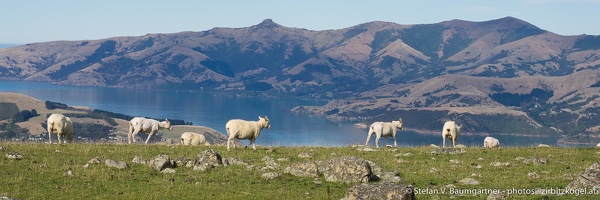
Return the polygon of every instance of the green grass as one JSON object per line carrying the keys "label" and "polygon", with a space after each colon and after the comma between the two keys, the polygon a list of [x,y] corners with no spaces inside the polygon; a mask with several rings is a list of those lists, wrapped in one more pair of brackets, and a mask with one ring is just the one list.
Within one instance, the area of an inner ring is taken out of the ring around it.
{"label": "green grass", "polygon": [[[0,196],[4,195],[24,199],[205,199],[341,199],[352,184],[334,183],[327,182],[322,178],[316,178],[321,184],[314,183],[315,178],[303,178],[285,174],[279,179],[267,180],[261,178],[262,173],[255,170],[249,171],[243,166],[230,166],[211,169],[207,171],[195,171],[184,166],[177,167],[175,174],[164,174],[151,170],[149,166],[130,162],[136,155],[148,159],[163,153],[175,158],[184,157],[193,159],[199,152],[212,148],[223,157],[239,158],[253,165],[266,166],[262,159],[265,155],[275,159],[288,157],[289,161],[276,161],[281,165],[280,173],[292,163],[313,160],[322,160],[342,156],[356,156],[375,162],[386,171],[398,171],[406,182],[419,189],[437,189],[438,191],[450,184],[456,185],[456,189],[510,189],[563,188],[576,176],[600,158],[599,149],[589,148],[507,148],[487,150],[479,148],[467,148],[465,154],[431,154],[433,147],[399,148],[395,149],[387,148],[372,152],[363,152],[351,147],[274,147],[275,151],[243,149],[227,151],[225,146],[200,147],[155,145],[89,144],[68,144],[64,145],[33,143],[18,143],[0,142],[6,150],[0,150],[1,155],[16,151],[24,156],[23,160],[0,159]],[[512,199],[592,199],[598,196],[586,195],[545,196],[540,195],[512,195]],[[417,199],[446,199],[452,196],[462,198],[485,199],[485,195],[418,194]],[[105,166],[104,159],[112,159],[127,162],[130,167],[122,170]],[[548,158],[550,162],[544,165],[526,164],[515,158],[520,157],[528,159],[533,157]],[[479,180],[479,185],[463,185],[457,182],[469,177]],[[506,167],[491,167],[490,162],[510,162],[514,166]],[[82,167],[94,157],[100,158],[102,164],[94,164],[87,168]],[[540,178],[530,180],[527,176],[528,172],[536,172]],[[310,153],[315,156],[311,158],[298,158],[299,153]],[[74,176],[63,175],[69,170],[73,172]],[[404,162],[398,163],[401,158]]]}

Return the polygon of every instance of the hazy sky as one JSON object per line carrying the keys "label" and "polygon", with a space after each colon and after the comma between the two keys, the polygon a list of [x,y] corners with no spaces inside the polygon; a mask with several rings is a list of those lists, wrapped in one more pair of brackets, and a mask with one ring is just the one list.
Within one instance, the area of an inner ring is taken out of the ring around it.
{"label": "hazy sky", "polygon": [[216,27],[228,27],[235,28],[255,25],[268,18],[283,26],[303,28],[313,30],[339,29],[373,21],[384,21],[407,25],[412,24],[428,24],[457,19],[480,22],[511,16],[526,21],[542,29],[563,35],[600,35],[600,0],[429,0],[382,0],[360,1],[350,0],[340,1],[320,0],[316,1],[310,0],[214,0],[210,1],[174,0],[169,1],[147,0],[105,0],[99,1],[77,0],[0,0],[0,43],[20,44],[61,40],[83,40],[100,39],[118,36],[140,36],[149,33],[172,33],[184,31],[204,31]]}

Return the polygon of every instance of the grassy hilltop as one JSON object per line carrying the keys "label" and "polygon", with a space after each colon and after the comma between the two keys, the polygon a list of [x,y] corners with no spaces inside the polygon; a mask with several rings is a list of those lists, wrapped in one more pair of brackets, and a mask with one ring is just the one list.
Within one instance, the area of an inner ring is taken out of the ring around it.
{"label": "grassy hilltop", "polygon": [[[253,151],[249,149],[226,150],[224,146],[198,147],[174,145],[129,145],[80,143],[61,145],[52,144],[0,142],[2,155],[15,152],[22,155],[24,159],[18,160],[6,158],[0,159],[0,195],[23,199],[232,199],[339,199],[343,197],[347,189],[354,184],[334,183],[328,182],[323,178],[302,178],[283,173],[284,168],[296,162],[316,161],[343,156],[355,156],[372,161],[382,167],[383,171],[397,171],[404,180],[404,184],[411,184],[422,193],[415,195],[419,199],[447,199],[452,197],[474,199],[485,199],[488,194],[448,194],[452,191],[475,191],[479,189],[499,189],[505,191],[512,189],[563,188],[585,169],[600,159],[600,150],[593,148],[516,148],[512,147],[497,149],[466,148],[463,154],[434,154],[435,147],[396,148],[384,148],[373,151],[358,151],[363,147],[273,147],[267,150],[263,148]],[[195,171],[184,166],[177,166],[175,174],[164,174],[151,169],[147,164],[136,164],[131,161],[137,155],[149,160],[160,154],[167,154],[174,158],[184,157],[194,159],[197,154],[208,149],[213,149],[223,157],[237,158],[256,166],[264,166],[263,157],[270,156],[282,167],[278,170],[270,170],[284,175],[272,180],[262,179],[260,171],[247,169],[239,165],[219,167],[203,171]],[[599,196],[566,194],[562,196],[552,195],[511,195],[511,199],[593,199]],[[107,158],[126,162],[130,168],[122,169],[110,168],[103,163]],[[472,178],[480,183],[477,185],[464,185],[460,181],[466,178]],[[533,158],[548,159],[546,164],[526,162]],[[84,167],[90,160],[97,157],[102,163]],[[491,166],[493,162],[508,163],[508,166]],[[313,157],[299,158],[299,153],[309,153]]]}

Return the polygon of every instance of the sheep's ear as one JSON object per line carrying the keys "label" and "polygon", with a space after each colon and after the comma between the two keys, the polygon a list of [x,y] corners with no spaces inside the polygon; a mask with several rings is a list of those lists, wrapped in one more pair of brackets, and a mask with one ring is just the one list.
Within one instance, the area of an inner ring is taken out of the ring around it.
{"label": "sheep's ear", "polygon": [[165,117],[165,121],[169,122],[170,121],[166,118]]}
{"label": "sheep's ear", "polygon": [[268,120],[268,117],[267,116],[263,117],[267,120]]}
{"label": "sheep's ear", "polygon": [[399,118],[399,122],[402,122],[403,121],[402,118]]}
{"label": "sheep's ear", "polygon": [[259,120],[263,118],[260,116],[258,116]]}

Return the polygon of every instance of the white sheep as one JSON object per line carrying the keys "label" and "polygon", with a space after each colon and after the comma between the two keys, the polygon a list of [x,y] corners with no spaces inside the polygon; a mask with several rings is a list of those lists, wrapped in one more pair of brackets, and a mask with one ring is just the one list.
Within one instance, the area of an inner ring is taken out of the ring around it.
{"label": "white sheep", "polygon": [[445,142],[446,138],[451,139],[453,147],[455,147],[455,142],[459,136],[461,125],[457,125],[454,121],[448,121],[444,123],[442,134],[443,140],[443,147],[445,147]]}
{"label": "white sheep", "polygon": [[484,140],[484,148],[498,148],[500,147],[500,143],[499,140],[493,137],[486,137]]}
{"label": "white sheep", "polygon": [[202,145],[208,146],[211,144],[207,142],[205,136],[201,134],[192,132],[184,132],[181,136],[181,145],[199,145],[204,144]]}
{"label": "white sheep", "polygon": [[130,127],[128,135],[128,140],[129,144],[131,144],[133,139],[133,142],[135,142],[135,136],[140,132],[149,134],[147,139],[144,144],[147,144],[153,134],[154,135],[158,130],[165,129],[171,130],[173,129],[170,122],[166,118],[164,122],[160,122],[156,120],[143,118],[144,117],[134,117],[129,123]]}
{"label": "white sheep", "polygon": [[235,119],[229,120],[226,124],[226,130],[228,134],[227,149],[228,151],[230,148],[230,143],[233,144],[233,147],[236,148],[234,141],[234,139],[249,139],[252,146],[253,150],[256,150],[255,145],[255,141],[260,134],[261,130],[264,128],[270,129],[269,119],[266,116],[263,118],[259,116],[259,121],[247,121],[239,119]]}
{"label": "white sheep", "polygon": [[365,146],[367,146],[370,139],[374,132],[376,134],[376,138],[375,143],[376,143],[376,147],[379,148],[379,147],[378,143],[381,137],[385,137],[386,146],[387,144],[387,137],[391,136],[393,138],[394,142],[394,147],[397,147],[397,142],[395,137],[398,129],[401,130],[403,129],[403,125],[401,117],[398,121],[386,122],[374,122],[370,127],[368,133],[367,139],[365,143]]}
{"label": "white sheep", "polygon": [[53,133],[57,135],[59,144],[65,143],[67,141],[62,141],[61,136],[65,136],[68,142],[72,142],[74,135],[73,125],[71,119],[61,114],[53,114],[48,117],[47,124],[47,128],[49,139],[50,145],[52,142],[52,135]]}

